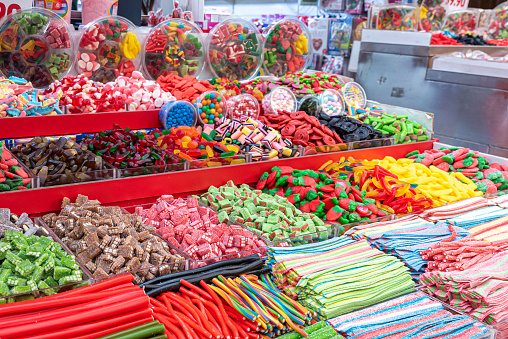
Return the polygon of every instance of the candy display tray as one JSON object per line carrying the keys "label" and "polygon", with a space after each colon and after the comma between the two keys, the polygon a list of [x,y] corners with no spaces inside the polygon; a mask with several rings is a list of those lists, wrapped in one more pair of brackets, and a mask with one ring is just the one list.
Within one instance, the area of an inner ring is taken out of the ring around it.
{"label": "candy display tray", "polygon": [[[40,175],[37,175],[21,161],[21,159],[16,156],[11,153],[23,167],[28,174],[34,178],[34,188],[36,188],[65,185],[102,180],[108,180],[118,178],[117,169],[112,166],[101,158],[102,162],[104,165],[105,169],[84,172],[66,173],[49,175],[46,177],[51,179],[52,183],[42,183]],[[84,152],[91,157],[97,157],[96,155],[88,151]],[[69,181],[71,182],[64,182]]]}
{"label": "candy display tray", "polygon": [[[189,266],[189,263],[186,257],[182,254],[178,253],[184,260],[172,261],[158,265],[154,265],[145,268],[127,272],[121,273],[131,273],[139,277],[139,275],[143,276],[149,271],[157,270],[157,269],[168,265],[172,265],[172,269],[177,268],[180,270],[187,270]],[[38,224],[49,232],[52,238],[54,239],[64,247],[67,252],[75,256],[76,256],[62,241],[50,228],[41,218],[36,218]],[[81,262],[77,257],[75,259],[85,273],[90,277],[88,278],[94,282],[108,278],[114,276],[121,275],[119,274],[109,274],[108,277],[103,277],[97,278],[85,267],[85,263]],[[127,211],[123,210],[124,213],[128,213]]]}
{"label": "candy display tray", "polygon": [[[73,282],[43,289],[39,289],[32,291],[24,293],[0,297],[0,304],[14,302],[47,296],[43,292],[52,289],[58,289],[59,293],[83,286],[91,284],[95,282],[94,278],[89,271],[89,270],[76,260],[83,274],[83,280],[77,282]],[[41,236],[45,236],[55,241],[60,244],[65,252],[70,255],[74,255],[66,245],[62,243],[58,237],[45,226],[41,218],[32,219],[35,225],[47,231],[47,235],[40,235],[44,232],[40,230],[34,235]]]}
{"label": "candy display tray", "polygon": [[232,161],[237,162],[234,164],[242,164],[251,162],[251,153],[240,153],[229,157],[215,157],[204,159],[200,159],[186,160],[184,164],[185,170],[189,170],[202,169],[213,167],[227,166],[232,165]]}
{"label": "candy display tray", "polygon": [[[26,165],[10,151],[11,150],[6,149],[10,154],[12,157],[18,161],[18,165],[16,166],[22,167],[25,172],[27,173],[28,177],[27,179],[30,181],[31,190],[38,187],[38,179]],[[4,180],[6,181],[0,182],[0,183],[4,183],[7,184],[12,183],[20,180],[9,179]],[[2,148],[0,146],[0,152]],[[0,194],[4,192],[0,191]]]}
{"label": "candy display tray", "polygon": [[427,297],[442,304],[444,308],[453,314],[462,315],[472,319],[479,323],[481,323],[489,329],[489,333],[479,338],[482,339],[508,339],[508,331],[506,330],[508,327],[508,318],[501,322],[493,325],[480,321],[476,319],[470,315],[456,308],[434,296],[428,294],[425,290],[425,286],[418,286],[417,290],[425,293]]}

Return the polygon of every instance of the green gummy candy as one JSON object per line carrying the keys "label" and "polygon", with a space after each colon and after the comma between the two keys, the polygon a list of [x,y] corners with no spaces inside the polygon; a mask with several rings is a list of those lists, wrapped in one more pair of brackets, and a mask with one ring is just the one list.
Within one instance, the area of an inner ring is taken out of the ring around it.
{"label": "green gummy candy", "polygon": [[57,281],[71,273],[71,269],[67,268],[68,267],[55,266],[53,276],[56,281]]}
{"label": "green gummy candy", "polygon": [[5,282],[1,281],[0,284],[0,296],[7,296],[11,294],[10,290],[8,286]]}

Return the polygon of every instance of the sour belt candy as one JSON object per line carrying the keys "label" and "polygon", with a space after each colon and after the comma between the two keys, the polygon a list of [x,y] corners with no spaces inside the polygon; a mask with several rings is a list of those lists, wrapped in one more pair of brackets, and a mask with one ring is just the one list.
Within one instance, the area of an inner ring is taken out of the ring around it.
{"label": "sour belt candy", "polygon": [[[324,243],[304,245],[285,249],[282,256],[277,255],[278,248],[269,248],[270,257],[274,258],[271,262],[276,285],[293,298],[297,298],[305,306],[317,312],[320,318],[327,319],[343,314],[410,292],[414,290],[414,284],[404,265],[393,256],[387,255],[376,249],[372,249],[366,241],[353,241],[344,237],[336,237]],[[298,253],[302,249],[306,251],[310,248],[315,248],[314,252],[308,253]]]}
{"label": "sour belt candy", "polygon": [[508,278],[508,251],[495,254],[490,260],[478,263],[462,271],[438,272],[440,271],[427,272],[420,276],[420,283],[424,285],[424,291],[445,301],[460,310],[471,315],[478,320],[491,324],[500,322],[508,318],[508,310],[506,306],[508,303],[508,294],[505,282]]}
{"label": "sour belt candy", "polygon": [[444,308],[441,303],[432,300],[421,292],[415,292],[365,309],[337,317],[327,322],[334,327],[336,331],[344,335],[348,339],[353,338],[357,339],[376,338],[389,338],[393,339],[410,338],[421,339],[425,338],[444,337],[452,339],[475,338],[482,338],[489,333],[489,329],[484,325],[471,319],[467,316],[454,314]]}

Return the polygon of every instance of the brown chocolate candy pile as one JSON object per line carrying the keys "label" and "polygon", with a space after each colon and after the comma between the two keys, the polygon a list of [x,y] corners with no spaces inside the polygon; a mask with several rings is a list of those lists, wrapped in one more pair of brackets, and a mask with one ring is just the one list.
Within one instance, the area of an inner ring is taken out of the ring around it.
{"label": "brown chocolate candy pile", "polygon": [[152,226],[144,225],[140,216],[126,213],[118,206],[102,206],[98,200],[89,200],[86,196],[78,195],[75,203],[71,203],[69,198],[63,198],[60,215],[53,213],[45,215],[42,219],[50,228],[69,248],[76,256],[77,261],[89,269],[96,278],[102,278],[112,274],[120,274],[134,271],[135,282],[140,283],[158,276],[180,271],[184,269],[184,259],[178,255],[173,255],[166,241],[159,237]]}
{"label": "brown chocolate candy pile", "polygon": [[87,151],[81,150],[80,146],[73,141],[64,137],[59,138],[56,142],[44,137],[35,137],[27,143],[14,146],[11,151],[16,156],[20,158],[25,165],[31,169],[33,173],[39,177],[41,186],[51,186],[81,182],[109,179],[113,178],[113,170],[107,170],[101,158]]}
{"label": "brown chocolate candy pile", "polygon": [[266,114],[258,119],[268,126],[280,131],[283,137],[291,140],[295,145],[306,146],[313,146],[334,145],[342,143],[342,141],[338,134],[319,122],[317,118],[301,111],[291,113],[287,112],[282,112],[278,115],[272,115]]}
{"label": "brown chocolate candy pile", "polygon": [[0,237],[3,237],[5,230],[12,230],[21,232],[27,235],[32,235],[36,234],[38,230],[42,229],[35,225],[29,217],[27,213],[23,213],[19,216],[15,214],[10,212],[9,208],[0,208]]}

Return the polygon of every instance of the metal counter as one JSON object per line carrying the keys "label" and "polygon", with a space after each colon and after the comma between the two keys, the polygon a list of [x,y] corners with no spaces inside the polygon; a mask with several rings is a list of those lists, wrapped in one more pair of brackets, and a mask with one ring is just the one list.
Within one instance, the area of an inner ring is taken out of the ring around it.
{"label": "metal counter", "polygon": [[431,69],[432,57],[450,49],[422,44],[409,45],[383,42],[379,43],[362,41],[359,55],[356,80],[364,87],[368,98],[391,105],[412,108],[435,114],[434,130],[435,136],[445,143],[467,147],[483,152],[508,158],[508,78],[472,74]]}

